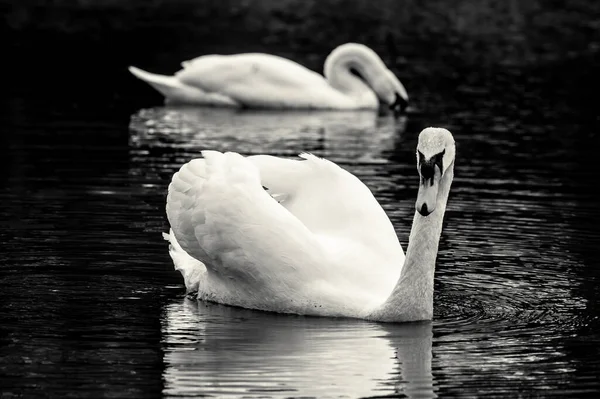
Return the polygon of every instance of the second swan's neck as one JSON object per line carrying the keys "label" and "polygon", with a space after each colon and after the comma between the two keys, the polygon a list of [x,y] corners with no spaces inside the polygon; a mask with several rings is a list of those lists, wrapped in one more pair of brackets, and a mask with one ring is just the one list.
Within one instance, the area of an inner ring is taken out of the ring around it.
{"label": "second swan's neck", "polygon": [[[377,97],[369,85],[373,85],[374,82],[386,73],[387,68],[383,62],[376,53],[369,48],[363,45],[354,43],[348,43],[335,48],[325,61],[324,70],[324,76],[332,87],[360,102],[364,102],[364,105],[371,105],[372,102],[378,103]],[[362,80],[350,71],[355,70],[364,80]]]}
{"label": "second swan's neck", "polygon": [[382,321],[396,321],[401,322],[405,321],[428,320],[432,318],[433,312],[433,289],[435,265],[446,205],[453,176],[453,163],[447,169],[440,183],[435,211],[427,217],[422,216],[416,211],[414,217],[404,264],[402,268],[400,277],[390,296],[382,305],[371,314],[371,319]]}

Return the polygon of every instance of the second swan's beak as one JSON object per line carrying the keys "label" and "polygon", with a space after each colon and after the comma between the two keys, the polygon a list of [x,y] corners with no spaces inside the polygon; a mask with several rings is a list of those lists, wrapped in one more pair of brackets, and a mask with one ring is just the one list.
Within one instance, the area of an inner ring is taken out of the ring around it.
{"label": "second swan's beak", "polygon": [[390,108],[393,112],[395,116],[399,116],[399,115],[403,114],[408,106],[408,101],[402,97],[399,93],[395,93],[395,101],[390,106]]}
{"label": "second swan's beak", "polygon": [[427,216],[436,210],[437,197],[441,176],[441,172],[438,165],[423,165],[421,169],[422,171],[418,194],[415,206],[420,215]]}

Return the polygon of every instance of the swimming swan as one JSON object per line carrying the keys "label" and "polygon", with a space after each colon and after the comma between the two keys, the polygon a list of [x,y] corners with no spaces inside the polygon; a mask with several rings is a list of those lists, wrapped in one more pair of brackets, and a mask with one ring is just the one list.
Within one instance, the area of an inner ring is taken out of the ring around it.
{"label": "swimming swan", "polygon": [[308,154],[301,154],[302,161],[263,155],[245,157],[233,152],[202,151],[204,159],[195,159],[185,164],[174,174],[168,190],[166,210],[171,229],[165,237],[170,243],[170,254],[177,268],[182,272],[188,291],[198,291],[198,299],[258,310],[309,315],[358,318],[389,322],[400,322],[432,319],[433,312],[433,288],[435,264],[446,204],[453,176],[455,149],[454,138],[447,129],[427,128],[420,133],[417,149],[417,166],[420,182],[406,258],[389,219],[368,188],[356,177],[330,161]]}
{"label": "swimming swan", "polygon": [[378,109],[380,100],[397,112],[404,110],[408,103],[408,95],[403,85],[375,52],[366,46],[354,43],[347,43],[335,48],[325,61],[324,77],[290,60],[274,55],[259,53],[247,53],[231,55],[205,55],[182,63],[183,68],[172,76],[153,74],[132,66],[128,69],[133,75],[149,84],[166,97],[166,103],[177,103],[245,108],[304,109],[338,109],[343,110],[366,109]]}

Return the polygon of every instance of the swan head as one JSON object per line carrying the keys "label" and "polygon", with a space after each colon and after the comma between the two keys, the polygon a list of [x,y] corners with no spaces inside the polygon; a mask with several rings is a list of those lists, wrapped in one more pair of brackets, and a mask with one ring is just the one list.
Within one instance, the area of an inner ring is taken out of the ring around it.
{"label": "swan head", "polygon": [[430,127],[425,129],[420,133],[417,148],[417,167],[420,178],[418,194],[416,204],[416,210],[423,216],[427,216],[435,211],[438,192],[441,181],[449,167],[453,164],[455,156],[455,143],[452,135],[447,129]]}
{"label": "swan head", "polygon": [[409,98],[406,90],[403,85],[393,72],[388,69],[385,69],[384,73],[378,76],[373,83],[372,87],[380,100],[382,102],[386,105],[397,115],[403,113],[408,106]]}
{"label": "swan head", "polygon": [[350,90],[349,83],[344,81],[336,72],[338,72],[337,68],[345,69],[356,76],[374,92],[382,105],[386,105],[397,114],[402,112],[407,108],[409,99],[407,92],[403,85],[391,70],[388,69],[382,59],[371,49],[363,44],[355,43],[345,43],[335,48],[327,58],[324,67],[324,75],[334,87],[344,90]]}

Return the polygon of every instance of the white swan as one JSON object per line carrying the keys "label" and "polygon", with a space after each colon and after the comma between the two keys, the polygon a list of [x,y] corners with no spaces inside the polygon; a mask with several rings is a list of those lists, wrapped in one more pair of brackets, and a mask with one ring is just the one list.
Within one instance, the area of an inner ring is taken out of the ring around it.
{"label": "white swan", "polygon": [[331,162],[308,154],[302,154],[303,161],[263,155],[244,157],[238,154],[203,151],[204,158],[189,161],[174,175],[169,186],[166,209],[171,231],[166,237],[170,242],[170,252],[176,267],[182,271],[189,290],[197,290],[199,299],[259,310],[310,315],[350,317],[382,321],[399,322],[431,319],[433,312],[433,287],[435,263],[446,204],[453,176],[455,145],[451,132],[441,128],[427,128],[420,133],[417,150],[417,164],[420,180],[415,213],[406,258],[389,219],[370,191],[358,178]]}
{"label": "white swan", "polygon": [[361,44],[347,43],[334,49],[325,62],[324,77],[290,60],[274,55],[259,53],[247,53],[231,55],[205,55],[182,63],[182,69],[172,76],[158,75],[130,66],[129,71],[138,78],[146,82],[166,97],[166,103],[185,103],[189,104],[253,108],[298,109],[338,109],[342,110],[365,109],[377,109],[380,100],[398,113],[407,107],[408,95],[403,85],[373,50]]}

